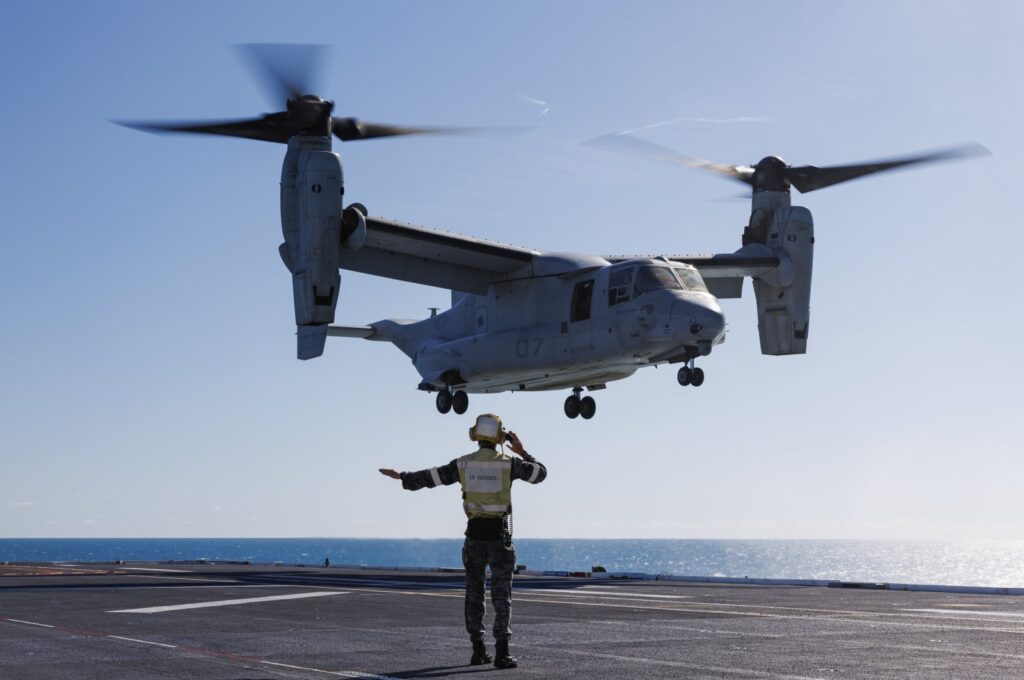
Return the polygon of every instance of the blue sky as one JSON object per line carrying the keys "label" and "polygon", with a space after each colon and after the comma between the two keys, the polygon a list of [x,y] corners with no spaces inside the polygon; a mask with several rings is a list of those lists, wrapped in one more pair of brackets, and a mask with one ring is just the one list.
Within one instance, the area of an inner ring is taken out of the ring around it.
{"label": "blue sky", "polygon": [[[673,369],[646,369],[600,393],[594,421],[566,421],[560,393],[474,397],[470,412],[497,411],[551,471],[545,485],[516,488],[517,531],[534,537],[1024,538],[1018,481],[1021,362],[1019,179],[1023,7],[1016,3],[612,2],[81,3],[8,3],[0,30],[3,153],[0,169],[4,266],[0,271],[0,536],[458,536],[463,520],[455,489],[407,493],[375,471],[381,465],[418,470],[467,452],[470,416],[438,416],[406,357],[386,344],[333,340],[321,360],[295,361],[289,276],[279,261],[278,183],[283,147],[240,139],[151,136],[112,125],[108,120],[241,117],[273,110],[230,46],[250,41],[334,44],[320,82],[341,115],[408,124],[534,126],[509,139],[413,138],[336,145],[345,162],[347,198],[365,203],[374,214],[536,248],[601,253],[731,252],[736,247],[749,209],[721,179],[581,146],[593,136],[675,120],[642,133],[650,141],[726,163],[752,163],[773,152],[796,164],[836,165],[978,140],[994,157],[879,176],[793,199],[815,215],[817,240],[809,354],[795,357],[761,357],[752,296],[724,302],[729,340],[702,364],[709,378],[699,390],[677,386]],[[448,292],[343,272],[339,323],[416,317],[447,303]]]}

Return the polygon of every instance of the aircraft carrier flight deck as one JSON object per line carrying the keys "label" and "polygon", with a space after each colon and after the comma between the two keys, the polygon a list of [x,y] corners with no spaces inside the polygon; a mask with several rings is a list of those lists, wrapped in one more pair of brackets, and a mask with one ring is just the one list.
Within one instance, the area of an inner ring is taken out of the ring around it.
{"label": "aircraft carrier flight deck", "polygon": [[469,666],[470,646],[463,625],[462,573],[228,564],[126,564],[0,564],[0,678],[16,680],[177,678],[246,679],[283,678],[469,678],[473,677],[594,678],[1024,678],[1024,599],[1018,595],[900,591],[881,588],[769,586],[517,575],[514,588],[512,654],[520,659],[518,669]]}

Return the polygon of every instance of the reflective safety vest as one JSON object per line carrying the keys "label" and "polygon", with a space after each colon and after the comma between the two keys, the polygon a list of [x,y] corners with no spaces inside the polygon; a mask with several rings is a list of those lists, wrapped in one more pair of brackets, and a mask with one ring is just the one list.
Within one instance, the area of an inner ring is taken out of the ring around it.
{"label": "reflective safety vest", "polygon": [[464,510],[469,518],[501,518],[511,510],[511,457],[482,446],[477,452],[462,457],[457,460],[460,481],[463,491]]}

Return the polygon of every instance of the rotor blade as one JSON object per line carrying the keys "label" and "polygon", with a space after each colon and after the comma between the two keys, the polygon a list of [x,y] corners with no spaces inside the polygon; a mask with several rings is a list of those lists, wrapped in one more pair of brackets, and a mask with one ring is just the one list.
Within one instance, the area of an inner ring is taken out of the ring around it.
{"label": "rotor blade", "polygon": [[130,122],[114,121],[121,125],[135,129],[159,134],[172,133],[188,133],[230,136],[280,143],[287,143],[288,139],[294,133],[287,112],[266,115],[260,118],[226,121]]}
{"label": "rotor blade", "polygon": [[915,156],[842,166],[833,166],[821,168],[814,166],[789,167],[786,171],[790,184],[802,193],[813,191],[868,175],[911,165],[987,155],[991,155],[991,151],[979,144],[973,143],[965,145]]}
{"label": "rotor blade", "polygon": [[748,184],[752,184],[753,169],[745,166],[730,166],[687,156],[661,146],[633,136],[628,133],[615,133],[592,138],[582,144],[661,162],[709,171]]}
{"label": "rotor blade", "polygon": [[272,95],[272,104],[276,109],[288,100],[297,98],[305,94],[313,94],[312,90],[327,48],[323,45],[289,44],[243,44],[235,47],[264,85],[264,89]]}
{"label": "rotor blade", "polygon": [[354,141],[384,137],[424,134],[472,134],[482,131],[478,128],[419,127],[370,123],[354,118],[332,118],[332,129],[335,135],[343,141]]}

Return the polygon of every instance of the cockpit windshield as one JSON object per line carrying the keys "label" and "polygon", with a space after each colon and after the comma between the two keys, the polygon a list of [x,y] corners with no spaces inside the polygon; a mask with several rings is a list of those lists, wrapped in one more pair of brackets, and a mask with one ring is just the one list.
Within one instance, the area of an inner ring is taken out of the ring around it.
{"label": "cockpit windshield", "polygon": [[677,267],[672,268],[686,290],[704,292],[709,292],[703,280],[695,270],[687,268]]}
{"label": "cockpit windshield", "polygon": [[645,266],[639,269],[635,283],[635,293],[639,295],[658,290],[681,290],[681,286],[669,267]]}

